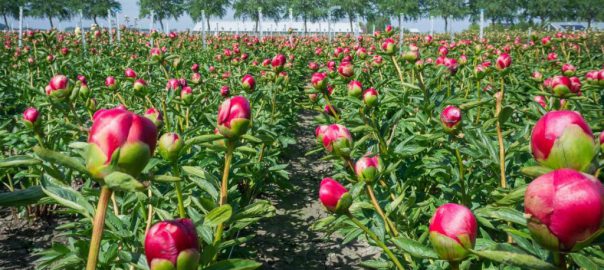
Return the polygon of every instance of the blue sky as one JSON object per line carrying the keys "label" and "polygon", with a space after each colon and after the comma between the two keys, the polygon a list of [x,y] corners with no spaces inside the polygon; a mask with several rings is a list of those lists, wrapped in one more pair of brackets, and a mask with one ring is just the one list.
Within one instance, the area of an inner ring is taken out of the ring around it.
{"label": "blue sky", "polygon": [[[122,10],[120,14],[120,22],[124,24],[124,17],[128,15],[131,24],[133,24],[133,18],[138,18],[139,12],[139,8],[136,0],[120,0],[122,6]],[[169,26],[171,29],[184,30],[193,28],[194,23],[190,17],[185,14],[176,20],[174,19],[164,21],[165,26]],[[423,32],[429,32],[431,27],[429,18],[425,18],[416,21],[404,22],[405,28],[416,28]],[[24,19],[24,27],[42,28],[43,29],[49,28],[49,24],[48,19],[38,19],[28,17]],[[74,18],[69,21],[54,21],[56,27],[60,29],[75,26],[80,19]],[[469,21],[454,21],[450,23],[453,31],[460,31],[468,27]],[[435,32],[442,32],[444,29],[444,21],[439,18],[435,18],[434,25]],[[144,28],[149,28],[150,24],[149,18],[138,19],[138,25]],[[229,9],[223,20],[234,20],[233,15],[233,11]],[[213,26],[221,20],[218,18],[211,18],[211,26]],[[107,26],[107,21],[103,19],[96,20],[103,26]],[[12,23],[14,28],[17,28],[18,21],[13,19],[8,22]],[[93,22],[88,20],[83,21],[84,26],[88,26]],[[392,23],[396,24],[395,18]],[[158,24],[155,28],[159,28]]]}

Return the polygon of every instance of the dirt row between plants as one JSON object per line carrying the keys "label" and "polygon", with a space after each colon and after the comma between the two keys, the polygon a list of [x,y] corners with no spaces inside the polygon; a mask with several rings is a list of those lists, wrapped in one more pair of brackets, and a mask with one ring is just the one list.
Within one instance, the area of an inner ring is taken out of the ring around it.
{"label": "dirt row between plants", "polygon": [[355,265],[364,260],[377,257],[380,251],[364,242],[353,242],[342,246],[342,237],[335,235],[327,235],[310,229],[313,223],[328,215],[318,199],[318,190],[321,179],[332,174],[330,161],[320,161],[320,154],[305,156],[305,153],[315,147],[314,127],[312,122],[313,112],[303,110],[300,114],[299,127],[297,131],[297,144],[290,147],[286,152],[290,165],[288,169],[293,190],[280,191],[268,195],[277,209],[277,214],[273,217],[260,222],[256,229],[258,235],[248,244],[257,251],[258,257],[254,259],[263,263],[263,269],[285,269],[289,270],[304,269],[361,269]]}

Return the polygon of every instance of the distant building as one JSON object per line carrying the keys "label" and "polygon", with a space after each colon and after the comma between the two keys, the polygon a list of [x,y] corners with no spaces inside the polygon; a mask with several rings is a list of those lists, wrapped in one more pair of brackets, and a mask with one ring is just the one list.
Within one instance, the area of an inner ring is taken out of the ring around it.
{"label": "distant building", "polygon": [[[557,31],[582,31],[587,29],[588,27],[586,22],[552,22],[547,25],[547,29]],[[591,24],[592,29],[604,30],[604,23],[597,23],[595,22]]]}
{"label": "distant building", "polygon": [[[313,23],[307,21],[306,29],[308,33],[328,33],[331,26],[331,31],[337,33],[362,33],[363,31],[358,24],[353,24],[353,28],[352,30],[349,23],[339,22],[333,22],[329,25],[326,21]],[[256,23],[253,21],[210,21],[210,30],[212,31],[236,33],[252,33],[256,32]],[[287,21],[276,22],[272,21],[264,21],[259,26],[264,33],[287,33],[290,29],[295,32],[302,33],[304,32],[304,23],[297,21],[293,22]],[[202,31],[202,26],[205,27],[201,22],[194,25],[193,31],[198,32]]]}

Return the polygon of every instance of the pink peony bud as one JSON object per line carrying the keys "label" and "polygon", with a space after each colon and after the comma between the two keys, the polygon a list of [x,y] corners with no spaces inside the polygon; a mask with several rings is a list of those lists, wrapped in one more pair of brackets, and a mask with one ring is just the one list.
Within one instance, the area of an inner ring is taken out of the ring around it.
{"label": "pink peony bud", "polygon": [[191,71],[194,73],[198,73],[199,69],[200,65],[199,67],[199,64],[195,63],[191,66]]}
{"label": "pink peony bud", "polygon": [[108,76],[105,81],[105,85],[111,90],[113,90],[117,89],[117,84],[114,77],[110,76]]}
{"label": "pink peony bud", "polygon": [[538,83],[543,82],[543,75],[542,73],[538,71],[534,71],[531,75],[532,80]]}
{"label": "pink peony bud", "polygon": [[392,55],[395,53],[396,47],[394,40],[392,38],[389,38],[385,39],[381,46],[381,47],[385,54]]}
{"label": "pink peony bud", "polygon": [[224,101],[219,108],[217,124],[220,134],[227,138],[236,138],[244,134],[247,130],[250,124],[251,111],[249,101],[245,97],[239,96],[234,96],[236,97],[229,98]]}
{"label": "pink peony bud", "polygon": [[333,124],[321,129],[319,134],[317,134],[317,139],[322,138],[322,143],[327,152],[332,153],[339,157],[348,158],[352,149],[352,137],[348,129],[342,125],[338,124]]}
{"label": "pink peony bud", "polygon": [[249,74],[246,74],[242,79],[241,83],[244,90],[248,92],[253,92],[255,88],[255,80],[253,76]]}
{"label": "pink peony bud", "polygon": [[[153,154],[156,145],[157,137],[157,129],[154,123],[148,119],[121,108],[106,110],[100,110],[95,113],[93,117],[93,123],[89,133],[88,141],[89,145],[87,153],[87,167],[91,175],[96,178],[101,179],[115,170],[127,173],[136,177],[145,166]],[[112,163],[118,165],[114,167]]]}
{"label": "pink peony bud", "polygon": [[590,164],[593,158],[596,154],[596,147],[591,129],[579,113],[572,111],[551,111],[538,120],[532,131],[531,138],[531,147],[533,155],[537,162],[544,166],[554,169],[565,168],[570,168],[581,171],[585,170]]}
{"label": "pink peony bud", "polygon": [[184,142],[177,133],[164,133],[160,138],[158,142],[158,151],[161,156],[167,161],[174,162],[178,159],[180,152],[184,146]]}
{"label": "pink peony bud", "polygon": [[342,76],[346,78],[350,77],[354,75],[354,68],[351,62],[344,61],[342,62],[341,62],[338,68],[338,73]]}
{"label": "pink peony bud", "polygon": [[468,250],[473,248],[476,240],[478,225],[475,217],[471,211],[465,206],[452,203],[447,203],[437,208],[430,222],[429,228],[430,236],[430,241],[438,256],[442,259],[450,261],[459,261],[465,258],[469,252]]}
{"label": "pink peony bud", "polygon": [[135,79],[137,76],[136,72],[132,69],[131,68],[127,68],[124,73],[127,78]]}
{"label": "pink peony bud", "polygon": [[363,92],[363,100],[365,104],[369,107],[373,107],[377,105],[378,101],[378,93],[374,88],[370,87]]}
{"label": "pink peony bud", "polygon": [[133,88],[135,91],[136,92],[144,92],[146,89],[146,84],[145,80],[141,79],[137,79],[133,84]]}
{"label": "pink peony bud", "polygon": [[543,107],[545,110],[547,105],[545,97],[541,96],[536,96],[532,99],[536,102],[542,107]]}
{"label": "pink peony bud", "polygon": [[330,178],[325,178],[320,182],[319,194],[319,198],[322,204],[331,212],[342,214],[347,212],[349,207],[352,203],[352,198],[347,189],[338,182]]}
{"label": "pink peony bud", "polygon": [[180,90],[180,89],[182,85],[181,85],[179,80],[174,78],[170,78],[172,79],[169,79],[166,85],[166,90],[174,90],[172,91]]}
{"label": "pink peony bud", "polygon": [[369,183],[373,183],[377,178],[383,169],[383,163],[381,159],[378,155],[373,156],[365,156],[361,158],[356,162],[355,167],[355,173],[359,181],[363,181]]}
{"label": "pink peony bud", "polygon": [[509,54],[505,53],[502,53],[496,60],[495,66],[498,70],[502,71],[508,68],[512,63],[512,59]]}
{"label": "pink peony bud", "polygon": [[198,237],[195,226],[190,219],[176,219],[178,220],[163,221],[152,226],[145,237],[145,254],[151,270],[178,269],[197,269],[200,257],[199,248]]}
{"label": "pink peony bud", "polygon": [[557,75],[557,76],[552,77],[550,83],[552,91],[556,96],[561,97],[566,97],[570,95],[572,93],[571,88],[571,83],[569,78],[564,76]]}
{"label": "pink peony bud", "polygon": [[347,91],[349,96],[356,97],[360,97],[362,94],[363,89],[362,84],[358,81],[353,80],[349,82],[347,86],[348,91]]}
{"label": "pink peony bud", "polygon": [[272,66],[274,71],[278,72],[282,71],[284,66],[286,62],[286,57],[282,54],[277,54],[271,61],[271,66]]}
{"label": "pink peony bud", "polygon": [[566,63],[568,64],[563,64],[561,68],[563,75],[567,76],[571,76],[575,75],[576,71],[576,67],[573,66],[573,65]]}
{"label": "pink peony bud", "polygon": [[604,216],[604,186],[593,176],[581,173],[571,169],[559,169],[552,172],[542,175],[530,183],[526,189],[524,202],[528,228],[535,240],[547,249],[555,251],[570,251],[577,243],[587,239],[603,226]]}
{"label": "pink peony bud", "polygon": [[31,128],[35,127],[37,125],[39,117],[39,112],[36,108],[30,107],[31,108],[27,108],[23,113],[23,120],[26,125]]}
{"label": "pink peony bud", "polygon": [[150,120],[155,124],[158,129],[163,125],[163,117],[161,112],[155,108],[150,108],[145,112],[144,116]]}
{"label": "pink peony bud", "polygon": [[327,86],[327,74],[323,73],[315,73],[312,75],[311,82],[313,88],[319,91],[325,90]]}
{"label": "pink peony bud", "polygon": [[56,75],[51,78],[51,79],[46,89],[45,90],[47,95],[51,97],[59,99],[63,99],[68,97],[70,93],[70,90],[68,86],[68,79],[66,76],[62,75]]}
{"label": "pink peony bud", "polygon": [[447,133],[454,133],[457,131],[462,118],[461,117],[462,112],[461,111],[458,107],[451,105],[446,106],[441,113],[440,117],[441,123],[444,129]]}
{"label": "pink peony bud", "polygon": [[230,95],[230,89],[229,87],[225,85],[220,88],[220,92],[221,96],[226,98],[227,97]]}
{"label": "pink peony bud", "polygon": [[193,98],[192,91],[191,87],[187,86],[183,87],[180,93],[180,98],[183,102],[185,104],[189,104],[191,103]]}

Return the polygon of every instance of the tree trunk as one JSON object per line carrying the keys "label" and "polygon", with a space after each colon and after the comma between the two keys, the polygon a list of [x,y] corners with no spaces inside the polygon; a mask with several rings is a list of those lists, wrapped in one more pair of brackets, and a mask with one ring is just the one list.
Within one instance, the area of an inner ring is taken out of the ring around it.
{"label": "tree trunk", "polygon": [[255,21],[255,32],[259,34],[259,18],[256,18]]}
{"label": "tree trunk", "polygon": [[304,30],[305,36],[307,33],[307,19],[308,18],[304,17]]}
{"label": "tree trunk", "polygon": [[95,15],[93,15],[93,20],[96,25],[98,25],[97,18],[97,16]]}
{"label": "tree trunk", "polygon": [[355,32],[353,30],[353,17],[349,14],[348,18],[349,16],[350,29],[351,33]]}
{"label": "tree trunk", "polygon": [[164,30],[163,19],[161,18],[159,18],[159,21],[162,33]]}
{"label": "tree trunk", "polygon": [[208,33],[211,29],[210,28],[210,23],[209,16],[206,15],[205,17],[206,21],[207,29]]}
{"label": "tree trunk", "polygon": [[443,17],[445,24],[445,33],[449,32],[448,31],[448,17],[444,16],[446,17]]}
{"label": "tree trunk", "polygon": [[53,29],[54,28],[53,19],[52,21],[52,16],[48,16],[50,25],[50,28]]}
{"label": "tree trunk", "polygon": [[[399,12],[398,18],[399,26],[402,26],[402,17],[400,13]],[[402,29],[399,29],[399,31],[402,31]]]}
{"label": "tree trunk", "polygon": [[9,28],[9,27],[6,14],[4,13],[3,12],[3,17],[5,26],[8,30]]}
{"label": "tree trunk", "polygon": [[[591,28],[592,18],[593,17],[589,17],[587,20],[587,29],[590,29]],[[5,20],[6,22],[6,18],[5,16]]]}

